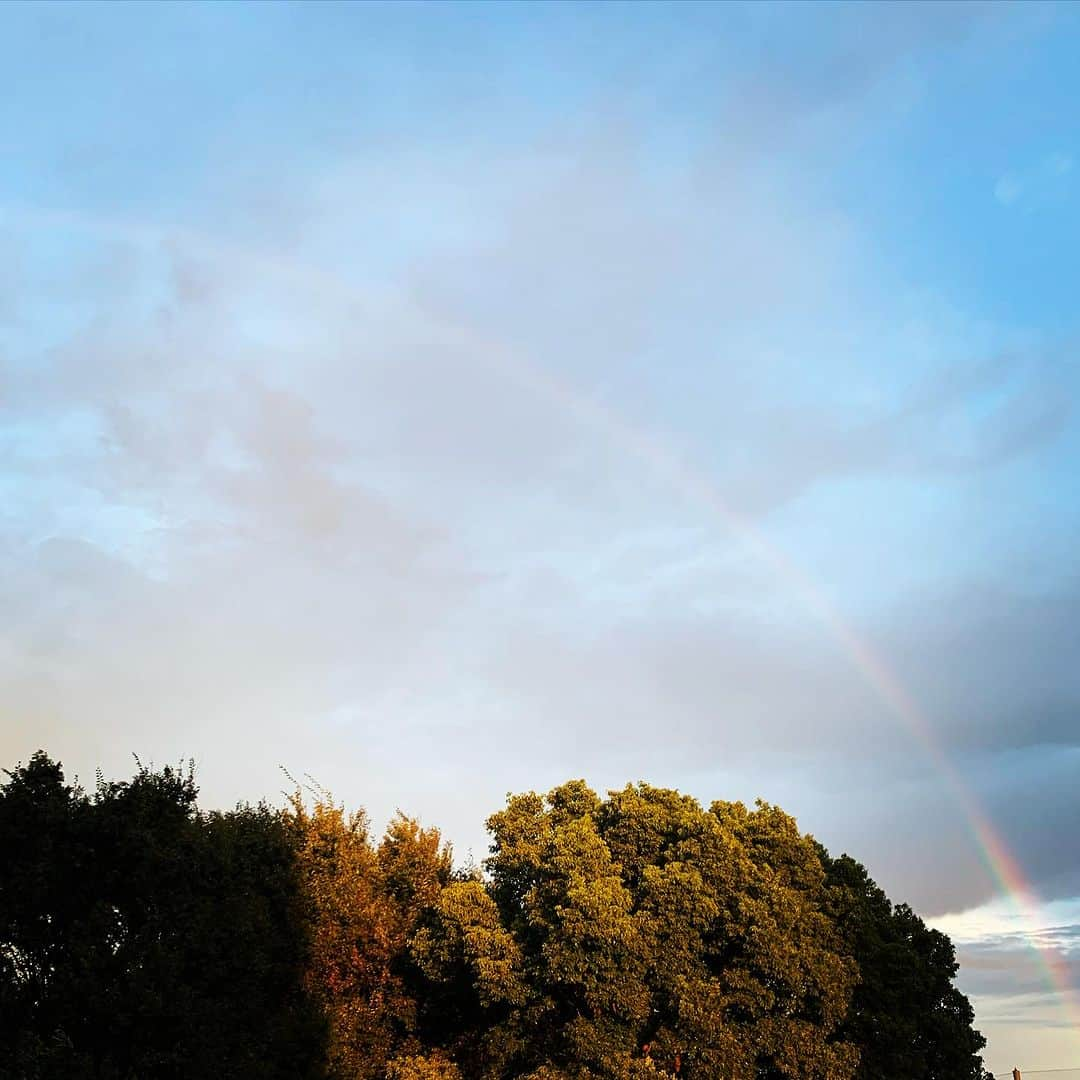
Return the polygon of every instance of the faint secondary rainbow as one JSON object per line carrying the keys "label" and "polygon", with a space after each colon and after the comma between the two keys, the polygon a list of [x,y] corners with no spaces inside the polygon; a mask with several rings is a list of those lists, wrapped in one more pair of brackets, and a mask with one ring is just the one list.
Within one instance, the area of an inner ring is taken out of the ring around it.
{"label": "faint secondary rainbow", "polygon": [[[425,311],[423,318],[436,325],[440,342],[466,351],[471,360],[541,397],[617,447],[650,465],[684,498],[704,508],[742,542],[757,559],[774,571],[842,646],[856,670],[926,754],[965,817],[978,852],[992,879],[1020,913],[1029,916],[1036,925],[1041,902],[1015,857],[950,760],[930,721],[875,649],[846,621],[826,591],[766,535],[754,521],[732,509],[710,479],[677,456],[664,444],[587,395],[526,359],[519,351]],[[12,212],[12,225],[27,221],[53,227],[71,227],[142,244],[176,240],[202,252],[275,275],[315,291],[321,299],[334,294],[351,305],[369,294],[340,275],[291,257],[256,251],[193,230],[87,217],[78,213],[19,207]],[[1068,1025],[1076,1032],[1080,1049],[1080,1010],[1061,954],[1027,937]]]}

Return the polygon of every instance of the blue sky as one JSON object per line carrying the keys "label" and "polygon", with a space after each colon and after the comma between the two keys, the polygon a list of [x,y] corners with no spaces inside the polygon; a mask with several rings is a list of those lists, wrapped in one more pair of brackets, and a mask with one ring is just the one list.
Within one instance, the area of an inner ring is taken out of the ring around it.
{"label": "blue sky", "polygon": [[[283,763],[385,819],[398,804],[443,825],[460,850],[484,851],[481,822],[508,789],[541,788],[582,773],[598,788],[644,777],[710,798],[764,796],[789,808],[832,849],[855,853],[888,890],[955,934],[994,1070],[1080,1065],[1080,1046],[1040,981],[1027,940],[1050,941],[1076,969],[1080,898],[1076,779],[1080,676],[1075,663],[1080,515],[1077,336],[1080,14],[1070,5],[445,5],[6,5],[0,13],[0,595],[0,754],[10,763],[44,745],[77,772],[126,771],[132,751],[160,761],[195,755],[208,802],[276,795]],[[1013,912],[985,868],[951,791],[804,594],[807,580],[903,684],[1043,899],[1036,911]]]}

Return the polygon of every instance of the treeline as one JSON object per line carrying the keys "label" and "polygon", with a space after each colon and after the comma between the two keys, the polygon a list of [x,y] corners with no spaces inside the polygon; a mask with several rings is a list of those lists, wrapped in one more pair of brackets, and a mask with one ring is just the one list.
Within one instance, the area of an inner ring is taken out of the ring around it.
{"label": "treeline", "polygon": [[638,784],[600,798],[579,780],[548,793],[512,796],[487,822],[492,844],[483,869],[456,869],[439,832],[400,815],[376,842],[362,813],[348,814],[328,797],[297,792],[284,809],[244,806],[226,813],[200,811],[192,770],[139,768],[130,781],[98,783],[91,793],[67,782],[60,766],[40,752],[0,785],[0,1077],[22,1080],[130,1080],[148,1078],[325,1078],[329,1080],[619,1080],[672,1075],[693,1080],[984,1080],[972,1009],[952,983],[957,969],[952,944],[903,905],[894,906],[857,862],[830,855],[777,807],[717,801],[707,808],[679,792]]}

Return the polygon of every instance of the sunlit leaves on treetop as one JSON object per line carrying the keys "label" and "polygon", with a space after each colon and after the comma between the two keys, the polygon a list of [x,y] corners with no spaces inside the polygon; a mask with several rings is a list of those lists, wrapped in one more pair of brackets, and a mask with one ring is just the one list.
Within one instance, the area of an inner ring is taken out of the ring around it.
{"label": "sunlit leaves on treetop", "polygon": [[325,792],[295,793],[281,812],[265,806],[209,814],[198,811],[191,771],[139,769],[131,782],[99,783],[91,796],[65,782],[60,767],[39,754],[0,788],[0,1000],[6,1024],[0,1039],[0,1078],[159,1077],[322,1077],[328,1080],[630,1080],[674,1075],[691,1080],[983,1080],[970,1006],[953,984],[956,967],[952,945],[903,905],[894,907],[853,859],[833,859],[777,806],[716,802],[707,808],[677,792],[638,783],[600,797],[577,779],[549,792],[514,795],[488,821],[492,846],[483,873],[456,870],[439,832],[399,813],[377,843],[363,812],[348,812]]}

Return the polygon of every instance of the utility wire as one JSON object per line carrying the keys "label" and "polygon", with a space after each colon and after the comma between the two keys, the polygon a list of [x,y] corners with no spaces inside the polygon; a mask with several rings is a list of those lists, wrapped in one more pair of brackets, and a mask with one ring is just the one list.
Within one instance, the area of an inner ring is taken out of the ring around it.
{"label": "utility wire", "polygon": [[[1023,1076],[1057,1073],[1074,1072],[1080,1075],[1080,1067],[1065,1068],[1059,1068],[1036,1070],[1021,1070]],[[1009,1072],[994,1074],[996,1080],[997,1077],[1007,1078],[1012,1077],[1013,1073],[1011,1070]]]}

